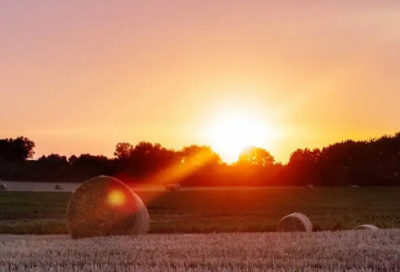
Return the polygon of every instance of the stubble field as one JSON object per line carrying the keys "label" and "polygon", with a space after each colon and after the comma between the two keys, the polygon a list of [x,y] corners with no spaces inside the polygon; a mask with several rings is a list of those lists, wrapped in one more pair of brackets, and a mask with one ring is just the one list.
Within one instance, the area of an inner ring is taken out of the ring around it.
{"label": "stubble field", "polygon": [[0,271],[31,271],[35,272],[54,271],[62,272],[85,271],[245,271],[400,271],[400,230],[379,230],[377,231],[352,231],[301,233],[236,233],[214,234],[152,234],[136,237],[115,237],[74,240],[65,235],[39,236],[18,236],[0,235]]}

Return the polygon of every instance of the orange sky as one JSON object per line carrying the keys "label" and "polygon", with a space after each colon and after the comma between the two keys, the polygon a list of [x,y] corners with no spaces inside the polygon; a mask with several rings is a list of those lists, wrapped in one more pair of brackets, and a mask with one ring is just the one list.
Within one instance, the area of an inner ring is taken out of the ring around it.
{"label": "orange sky", "polygon": [[33,1],[6,1],[0,10],[0,138],[24,135],[35,141],[37,156],[54,152],[65,155],[86,153],[112,155],[116,143],[124,141],[134,144],[142,140],[160,143],[164,146],[177,149],[193,143],[210,144],[201,132],[222,112],[239,110],[255,113],[260,121],[279,132],[279,137],[265,141],[262,147],[268,148],[278,161],[286,162],[290,154],[297,148],[318,147],[346,139],[364,139],[400,131],[400,75],[400,1],[353,1],[277,1],[257,0],[203,1],[185,0],[116,1],[63,1],[37,0]]}

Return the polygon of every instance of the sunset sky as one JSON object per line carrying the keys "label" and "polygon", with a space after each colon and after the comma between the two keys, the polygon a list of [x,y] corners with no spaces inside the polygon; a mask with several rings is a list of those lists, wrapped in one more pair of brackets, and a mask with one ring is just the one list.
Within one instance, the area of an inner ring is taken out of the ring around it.
{"label": "sunset sky", "polygon": [[135,144],[142,140],[161,143],[165,147],[178,149],[189,144],[213,144],[206,131],[221,117],[220,124],[242,113],[268,128],[257,144],[271,152],[278,161],[286,162],[296,148],[319,147],[347,139],[366,139],[400,131],[400,2],[371,0],[297,1],[238,0],[214,1],[209,0],[83,1],[58,1],[46,0],[24,1],[0,0],[0,138],[25,136],[36,142],[37,155],[56,153],[64,155],[87,153],[112,156],[117,142],[128,142]]}

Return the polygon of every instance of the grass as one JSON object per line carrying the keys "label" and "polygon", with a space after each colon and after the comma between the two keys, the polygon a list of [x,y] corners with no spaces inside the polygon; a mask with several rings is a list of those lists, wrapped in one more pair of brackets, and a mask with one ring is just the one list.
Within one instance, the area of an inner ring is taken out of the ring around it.
{"label": "grass", "polygon": [[[139,196],[143,199],[149,210],[151,221],[150,228],[152,233],[201,233],[224,232],[253,232],[276,231],[277,224],[282,217],[293,212],[300,212],[305,214],[312,220],[315,231],[326,230],[339,230],[350,229],[361,224],[373,224],[381,228],[400,228],[400,187],[374,188],[316,188],[312,189],[294,188],[266,188],[258,190],[240,190],[235,191],[225,190],[161,192],[138,192]],[[55,234],[66,233],[65,220],[66,209],[71,193],[63,192],[0,192],[0,233],[37,234]]]}
{"label": "grass", "polygon": [[266,233],[182,234],[158,234],[135,237],[115,237],[72,240],[68,235],[54,236],[18,236],[0,235],[0,271],[35,271],[39,272],[50,271],[172,271],[274,271],[400,271],[400,230],[380,230],[378,231],[357,231],[302,233]]}

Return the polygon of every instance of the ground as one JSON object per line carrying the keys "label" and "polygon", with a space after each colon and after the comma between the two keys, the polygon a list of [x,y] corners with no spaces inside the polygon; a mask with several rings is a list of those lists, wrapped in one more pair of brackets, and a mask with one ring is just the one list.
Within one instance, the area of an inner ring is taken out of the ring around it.
{"label": "ground", "polygon": [[[16,191],[0,192],[0,232],[19,234],[53,234],[49,235],[20,235],[6,234],[0,235],[0,271],[153,271],[342,271],[400,271],[400,201],[400,188],[212,188],[186,188],[176,192],[167,192],[163,190],[137,190],[137,194],[142,198],[149,210],[151,219],[150,234],[134,237],[108,237],[74,240],[66,235],[65,214],[72,192],[30,192]],[[310,217],[316,233],[274,233],[281,217],[293,212],[301,212]],[[382,229],[375,231],[364,230],[358,231],[348,230],[360,224],[373,224]]]}
{"label": "ground", "polygon": [[59,271],[171,271],[328,271],[400,271],[400,230],[379,230],[377,231],[355,231],[296,233],[246,233],[202,234],[152,234],[136,237],[116,237],[73,240],[67,235],[35,236],[0,235],[0,271]]}
{"label": "ground", "polygon": [[[150,233],[202,233],[225,232],[256,232],[275,231],[277,224],[282,217],[293,212],[300,212],[305,214],[312,220],[315,231],[328,230],[341,230],[350,229],[361,224],[373,224],[381,228],[400,228],[400,187],[372,188],[316,188],[312,189],[302,188],[244,188],[231,190],[226,188],[191,190],[185,189],[175,192],[138,190],[137,193],[144,201],[149,210],[151,219]],[[29,234],[63,234],[67,233],[65,222],[66,211],[71,192],[0,192],[0,233]]]}

